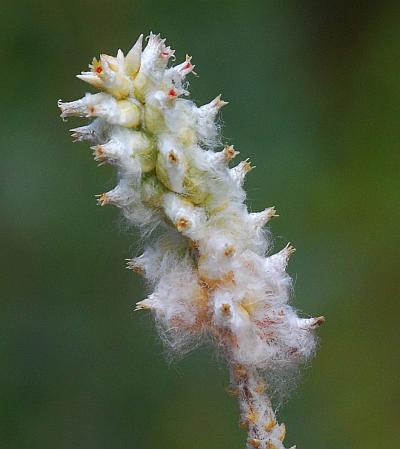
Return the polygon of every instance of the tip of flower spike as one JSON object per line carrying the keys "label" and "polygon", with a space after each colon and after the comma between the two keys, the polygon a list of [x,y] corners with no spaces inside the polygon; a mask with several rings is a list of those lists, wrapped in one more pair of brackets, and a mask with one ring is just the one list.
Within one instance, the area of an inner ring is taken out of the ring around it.
{"label": "tip of flower spike", "polygon": [[229,104],[230,103],[221,99],[222,94],[220,94],[213,100],[212,100],[211,104],[219,110],[220,109],[225,106]]}
{"label": "tip of flower spike", "polygon": [[144,35],[142,34],[144,33],[140,34],[136,41],[133,45],[131,49],[128,53],[126,57],[133,51],[134,53],[139,48],[141,52],[141,50],[143,45],[143,41]]}
{"label": "tip of flower spike", "polygon": [[107,160],[106,152],[105,151],[103,146],[101,145],[94,145],[96,146],[89,147],[92,149],[92,153],[96,162],[99,162],[99,166],[106,164]]}
{"label": "tip of flower spike", "polygon": [[223,165],[224,166],[228,165],[230,161],[234,159],[240,152],[235,150],[234,146],[232,145],[228,145],[230,146],[227,146],[221,151],[216,152],[213,157],[214,162],[219,166]]}
{"label": "tip of flower spike", "polygon": [[267,264],[267,269],[277,270],[282,271],[280,270],[285,270],[288,264],[290,257],[296,250],[289,242],[285,247],[278,252],[270,256],[265,259]]}
{"label": "tip of flower spike", "polygon": [[286,267],[291,256],[296,252],[296,248],[290,243],[288,243],[280,252],[276,254],[276,256],[280,256],[283,258],[283,262],[285,266]]}
{"label": "tip of flower spike", "polygon": [[143,39],[143,34],[141,34],[131,49],[128,53],[125,58],[125,67],[126,73],[132,77],[135,77],[140,68],[142,51]]}
{"label": "tip of flower spike", "polygon": [[320,327],[326,321],[324,316],[319,316],[321,317],[311,318],[296,318],[295,320],[295,324],[298,328],[303,330],[306,331],[313,331]]}
{"label": "tip of flower spike", "polygon": [[193,57],[186,54],[185,61],[173,68],[176,70],[180,73],[182,77],[184,77],[190,73],[192,73],[197,76],[197,72],[194,72],[195,65],[193,65],[191,61]]}
{"label": "tip of flower spike", "polygon": [[118,49],[117,54],[117,60],[121,63],[123,62],[125,58],[124,55],[123,51],[120,49]]}
{"label": "tip of flower spike", "polygon": [[241,184],[242,184],[247,173],[248,173],[256,167],[252,166],[250,161],[251,160],[247,159],[246,160],[241,162],[235,167],[231,169],[231,173],[232,173],[234,179]]}
{"label": "tip of flower spike", "polygon": [[235,169],[239,170],[245,174],[249,173],[249,172],[255,168],[257,167],[255,166],[253,166],[249,158],[247,158],[247,159],[241,162],[240,163]]}
{"label": "tip of flower spike", "polygon": [[134,311],[145,310],[150,310],[153,308],[149,303],[150,297],[138,302],[137,301]]}
{"label": "tip of flower spike", "polygon": [[205,111],[213,116],[216,115],[219,110],[224,106],[228,104],[229,103],[221,99],[221,94],[220,94],[210,102],[200,107],[200,111]]}
{"label": "tip of flower spike", "polygon": [[92,140],[94,135],[93,131],[88,125],[76,128],[73,128],[69,130],[71,133],[71,137],[73,138],[73,142],[77,142],[85,140]]}
{"label": "tip of flower spike", "polygon": [[256,168],[256,166],[252,165],[250,159],[248,158],[244,161],[243,162],[243,170],[247,173]]}
{"label": "tip of flower spike", "polygon": [[194,75],[198,75],[196,74],[198,73],[194,72],[195,65],[193,65],[191,61],[193,57],[186,54],[185,59],[184,67],[183,68],[186,72],[187,73],[193,73]]}
{"label": "tip of flower spike", "polygon": [[94,196],[97,198],[97,204],[103,207],[104,206],[112,203],[112,200],[107,193],[102,193]]}
{"label": "tip of flower spike", "polygon": [[126,268],[133,271],[134,272],[143,275],[145,274],[145,270],[144,268],[136,258],[134,259],[126,259]]}
{"label": "tip of flower spike", "polygon": [[66,121],[67,117],[74,114],[69,114],[69,108],[68,108],[71,103],[74,103],[72,102],[63,102],[60,98],[57,102],[57,105],[58,107],[61,111],[60,117],[61,117],[63,121]]}
{"label": "tip of flower spike", "polygon": [[281,251],[285,251],[287,260],[289,259],[292,254],[296,252],[296,248],[290,243],[288,243],[284,249]]}
{"label": "tip of flower spike", "polygon": [[[87,96],[82,98],[74,101],[68,102],[64,102],[61,100],[58,101],[58,106],[61,110],[61,118],[65,119],[72,116],[81,117],[89,117],[92,112],[91,108],[88,108]],[[100,93],[95,95],[101,95]]]}
{"label": "tip of flower spike", "polygon": [[77,78],[97,88],[101,88],[102,86],[102,82],[100,78],[96,74],[88,72],[83,72],[80,74],[76,75]]}
{"label": "tip of flower spike", "polygon": [[282,250],[266,258],[266,264],[267,270],[271,270],[270,269],[282,271],[286,269],[290,257],[296,250],[289,242]]}
{"label": "tip of flower spike", "polygon": [[151,31],[150,31],[149,35],[145,37],[146,44],[146,48],[145,49],[147,50],[152,47],[153,47],[157,48],[159,45],[163,43],[163,41],[161,38],[160,34],[156,34]]}
{"label": "tip of flower spike", "polygon": [[106,69],[107,68],[108,68],[114,72],[117,72],[119,69],[119,64],[117,58],[111,56],[106,54],[101,54],[100,57],[100,61],[103,67],[104,65]]}
{"label": "tip of flower spike", "polygon": [[235,158],[240,152],[235,150],[234,146],[232,145],[228,146],[227,145],[223,151],[226,158],[229,161]]}
{"label": "tip of flower spike", "polygon": [[276,212],[276,211],[275,207],[270,207],[260,212],[252,213],[251,212],[250,217],[256,228],[261,228],[269,222],[271,218],[279,217],[279,216]]}
{"label": "tip of flower spike", "polygon": [[320,316],[315,318],[305,319],[305,320],[307,323],[306,327],[308,328],[306,329],[312,329],[312,330],[316,329],[326,322],[326,320],[324,316]]}
{"label": "tip of flower spike", "polygon": [[266,209],[265,212],[268,216],[268,218],[275,218],[279,217],[279,214],[277,214],[275,206],[273,206],[271,207]]}
{"label": "tip of flower spike", "polygon": [[165,42],[166,40],[165,38],[161,38],[160,34],[157,34],[157,35],[150,31],[150,35],[145,38],[148,42],[148,43],[146,48],[150,48],[157,49],[159,57],[167,62],[172,56],[174,59],[175,50],[171,49],[169,46],[165,46]]}
{"label": "tip of flower spike", "polygon": [[140,34],[138,38],[132,48],[138,47],[142,48],[144,35],[142,34],[144,33]]}
{"label": "tip of flower spike", "polygon": [[175,50],[174,50],[169,47],[165,47],[160,53],[160,57],[167,60],[172,57],[173,58],[175,58]]}

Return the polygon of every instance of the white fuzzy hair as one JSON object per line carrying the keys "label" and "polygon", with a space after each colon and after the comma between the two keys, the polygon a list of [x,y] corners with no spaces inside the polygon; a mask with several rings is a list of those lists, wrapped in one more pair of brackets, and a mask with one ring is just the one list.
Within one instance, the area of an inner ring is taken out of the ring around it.
{"label": "white fuzzy hair", "polygon": [[245,203],[246,195],[243,186],[245,175],[253,168],[247,159],[230,169],[229,164],[238,153],[231,145],[215,152],[218,141],[217,113],[226,103],[218,96],[208,104],[198,107],[191,101],[182,97],[189,95],[186,77],[194,68],[190,56],[176,66],[168,67],[168,61],[175,53],[159,35],[151,34],[143,51],[141,36],[125,57],[120,49],[116,57],[101,55],[78,77],[102,91],[72,102],[59,102],[63,118],[78,116],[93,119],[89,124],[72,130],[75,141],[91,141],[95,160],[116,166],[119,182],[113,190],[98,196],[99,205],[113,204],[121,209],[128,222],[138,226],[145,235],[158,228],[159,238],[150,240],[142,255],[129,261],[128,267],[144,275],[152,293],[137,304],[137,310],[148,309],[154,313],[163,340],[174,353],[182,353],[206,339],[214,342],[222,351],[231,368],[234,389],[239,398],[242,412],[242,426],[248,428],[247,448],[283,449],[284,425],[277,424],[261,373],[268,378],[269,373],[289,371],[311,357],[315,348],[314,329],[323,322],[323,318],[299,318],[290,303],[291,280],[285,270],[290,254],[295,250],[289,245],[276,254],[266,257],[270,242],[264,225],[277,214],[272,206],[258,213],[249,213]]}

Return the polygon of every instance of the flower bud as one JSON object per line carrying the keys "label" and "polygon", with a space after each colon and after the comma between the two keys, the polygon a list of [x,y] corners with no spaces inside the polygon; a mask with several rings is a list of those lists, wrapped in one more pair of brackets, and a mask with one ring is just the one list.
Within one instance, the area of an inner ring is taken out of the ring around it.
{"label": "flower bud", "polygon": [[131,49],[126,56],[125,61],[125,71],[131,78],[135,78],[136,75],[140,68],[141,63],[142,49],[143,38],[143,34],[141,34],[134,45]]}

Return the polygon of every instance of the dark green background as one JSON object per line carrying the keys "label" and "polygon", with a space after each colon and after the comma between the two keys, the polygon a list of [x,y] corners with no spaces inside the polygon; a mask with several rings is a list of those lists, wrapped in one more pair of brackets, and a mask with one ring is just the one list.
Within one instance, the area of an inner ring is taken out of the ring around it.
{"label": "dark green background", "polygon": [[223,110],[224,136],[257,165],[246,183],[252,210],[275,205],[281,217],[271,224],[277,250],[291,240],[298,250],[289,268],[296,281],[296,306],[307,314],[327,316],[318,355],[293,396],[278,413],[288,426],[288,443],[297,443],[299,449],[395,449],[399,447],[399,321],[398,260],[399,236],[400,8],[389,2],[267,1],[76,1],[23,1],[1,4],[1,80],[0,245],[1,250],[0,371],[0,449],[243,449],[246,434],[237,428],[238,412],[236,401],[225,393],[228,373],[209,348],[203,348],[177,364],[167,365],[150,316],[132,313],[134,303],[145,296],[141,279],[124,269],[124,259],[136,253],[136,234],[126,229],[117,209],[96,207],[94,195],[112,187],[115,178],[111,168],[97,168],[87,144],[72,144],[68,131],[80,120],[60,121],[56,101],[80,98],[88,87],[74,77],[100,52],[115,54],[118,46],[127,51],[141,32],[162,32],[182,60],[186,52],[193,55],[200,77],[191,79],[193,98],[202,104],[221,92],[230,105]]}

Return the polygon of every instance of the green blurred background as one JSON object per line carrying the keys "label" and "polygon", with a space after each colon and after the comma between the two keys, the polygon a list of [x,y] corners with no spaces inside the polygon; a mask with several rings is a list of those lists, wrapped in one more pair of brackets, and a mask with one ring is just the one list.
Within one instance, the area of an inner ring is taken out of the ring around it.
{"label": "green blurred background", "polygon": [[223,112],[223,135],[257,166],[246,182],[253,211],[275,204],[281,217],[271,224],[277,250],[291,240],[298,250],[289,268],[296,281],[296,307],[310,315],[326,314],[318,355],[294,394],[278,413],[288,426],[288,445],[296,443],[299,449],[394,449],[400,447],[399,426],[399,295],[396,251],[399,247],[400,37],[400,6],[398,2],[272,1],[170,1],[166,0],[80,1],[24,0],[1,4],[1,126],[0,315],[0,449],[242,449],[246,434],[238,428],[238,409],[235,399],[227,396],[228,373],[209,348],[201,349],[179,363],[168,365],[150,316],[133,313],[133,304],[145,296],[141,279],[124,269],[124,259],[137,252],[137,236],[126,228],[117,209],[97,207],[93,196],[113,186],[114,172],[107,167],[97,168],[87,144],[72,144],[68,130],[80,121],[61,122],[56,100],[80,98],[87,87],[74,77],[100,52],[114,54],[119,47],[127,51],[141,32],[160,31],[177,51],[178,60],[192,53],[200,77],[190,79],[194,99],[202,104],[221,92],[230,104]]}

